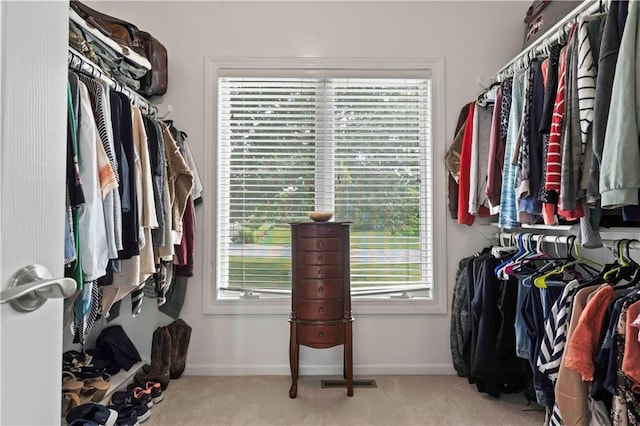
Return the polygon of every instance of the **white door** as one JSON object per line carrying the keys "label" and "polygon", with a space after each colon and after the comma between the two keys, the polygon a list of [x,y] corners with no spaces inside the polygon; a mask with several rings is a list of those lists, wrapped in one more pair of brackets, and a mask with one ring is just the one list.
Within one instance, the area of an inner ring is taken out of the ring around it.
{"label": "white door", "polygon": [[[8,279],[21,267],[35,263],[45,265],[55,278],[63,275],[66,124],[66,92],[68,25],[68,3],[60,1],[29,2],[0,0],[0,290],[6,290]],[[20,313],[5,304],[0,305],[0,425],[60,425],[60,407],[63,299],[51,299],[35,312]]]}

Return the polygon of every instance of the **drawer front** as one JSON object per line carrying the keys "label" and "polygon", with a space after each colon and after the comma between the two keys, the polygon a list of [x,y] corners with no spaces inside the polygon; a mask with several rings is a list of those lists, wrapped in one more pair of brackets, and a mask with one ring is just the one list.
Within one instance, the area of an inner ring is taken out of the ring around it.
{"label": "drawer front", "polygon": [[340,236],[342,225],[338,224],[332,224],[312,224],[300,225],[299,232],[300,237],[336,237]]}
{"label": "drawer front", "polygon": [[310,251],[312,252],[300,252],[297,257],[298,264],[303,265],[340,265],[342,262],[342,251],[322,251],[316,252]]}
{"label": "drawer front", "polygon": [[300,343],[305,344],[324,345],[328,346],[340,344],[343,340],[340,331],[340,325],[299,325],[299,335]]}
{"label": "drawer front", "polygon": [[330,301],[300,300],[298,309],[299,317],[302,320],[338,320],[343,318],[343,304],[341,300],[335,301]]}
{"label": "drawer front", "polygon": [[331,299],[342,299],[343,296],[342,291],[342,279],[328,279],[326,280],[299,280],[299,284],[298,288],[300,297],[301,300],[308,299],[320,299],[324,300]]}
{"label": "drawer front", "polygon": [[342,265],[308,266],[298,265],[297,269],[298,273],[298,277],[301,279],[331,279],[342,278]]}
{"label": "drawer front", "polygon": [[341,246],[341,239],[337,238],[298,238],[297,245],[297,251],[340,251],[342,247]]}

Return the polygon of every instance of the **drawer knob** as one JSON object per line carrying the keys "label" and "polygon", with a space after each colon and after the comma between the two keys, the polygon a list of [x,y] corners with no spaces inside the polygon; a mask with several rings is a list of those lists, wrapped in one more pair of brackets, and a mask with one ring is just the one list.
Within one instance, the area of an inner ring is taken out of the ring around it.
{"label": "drawer knob", "polygon": [[319,255],[318,258],[318,260],[322,261],[323,259],[323,255]]}
{"label": "drawer knob", "polygon": [[323,273],[323,272],[322,268],[319,268],[318,271],[318,275],[322,275]]}
{"label": "drawer knob", "polygon": [[318,291],[319,293],[323,293],[324,289],[321,285],[319,288],[318,286]]}
{"label": "drawer knob", "polygon": [[324,314],[324,310],[321,306],[321,308],[319,308],[319,314],[322,315]]}
{"label": "drawer knob", "polygon": [[320,338],[324,337],[324,332],[322,331],[321,330],[318,334],[318,335]]}
{"label": "drawer knob", "polygon": [[323,242],[318,242],[318,246],[319,248],[323,248]]}

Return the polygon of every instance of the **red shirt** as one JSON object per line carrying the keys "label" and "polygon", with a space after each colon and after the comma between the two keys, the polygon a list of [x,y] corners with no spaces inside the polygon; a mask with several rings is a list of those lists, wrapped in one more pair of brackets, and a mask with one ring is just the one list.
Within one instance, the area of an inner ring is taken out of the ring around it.
{"label": "red shirt", "polygon": [[470,186],[470,169],[473,133],[473,118],[475,107],[475,101],[470,106],[467,118],[465,131],[463,137],[460,162],[458,202],[458,216],[457,220],[459,224],[464,224],[471,226],[475,219],[475,215],[469,214],[468,210],[468,206]]}

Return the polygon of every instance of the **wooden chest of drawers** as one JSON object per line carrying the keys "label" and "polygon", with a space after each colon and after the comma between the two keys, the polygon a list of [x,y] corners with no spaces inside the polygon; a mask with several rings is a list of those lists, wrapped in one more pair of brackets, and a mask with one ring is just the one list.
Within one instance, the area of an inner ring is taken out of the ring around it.
{"label": "wooden chest of drawers", "polygon": [[292,303],[290,319],[290,360],[292,383],[289,394],[292,399],[297,396],[297,387],[299,352],[300,345],[316,348],[327,348],[344,344],[344,375],[347,382],[347,392],[349,396],[353,395],[352,317],[351,310],[350,283],[349,222],[324,222],[322,223],[299,223],[291,224],[292,268]]}

